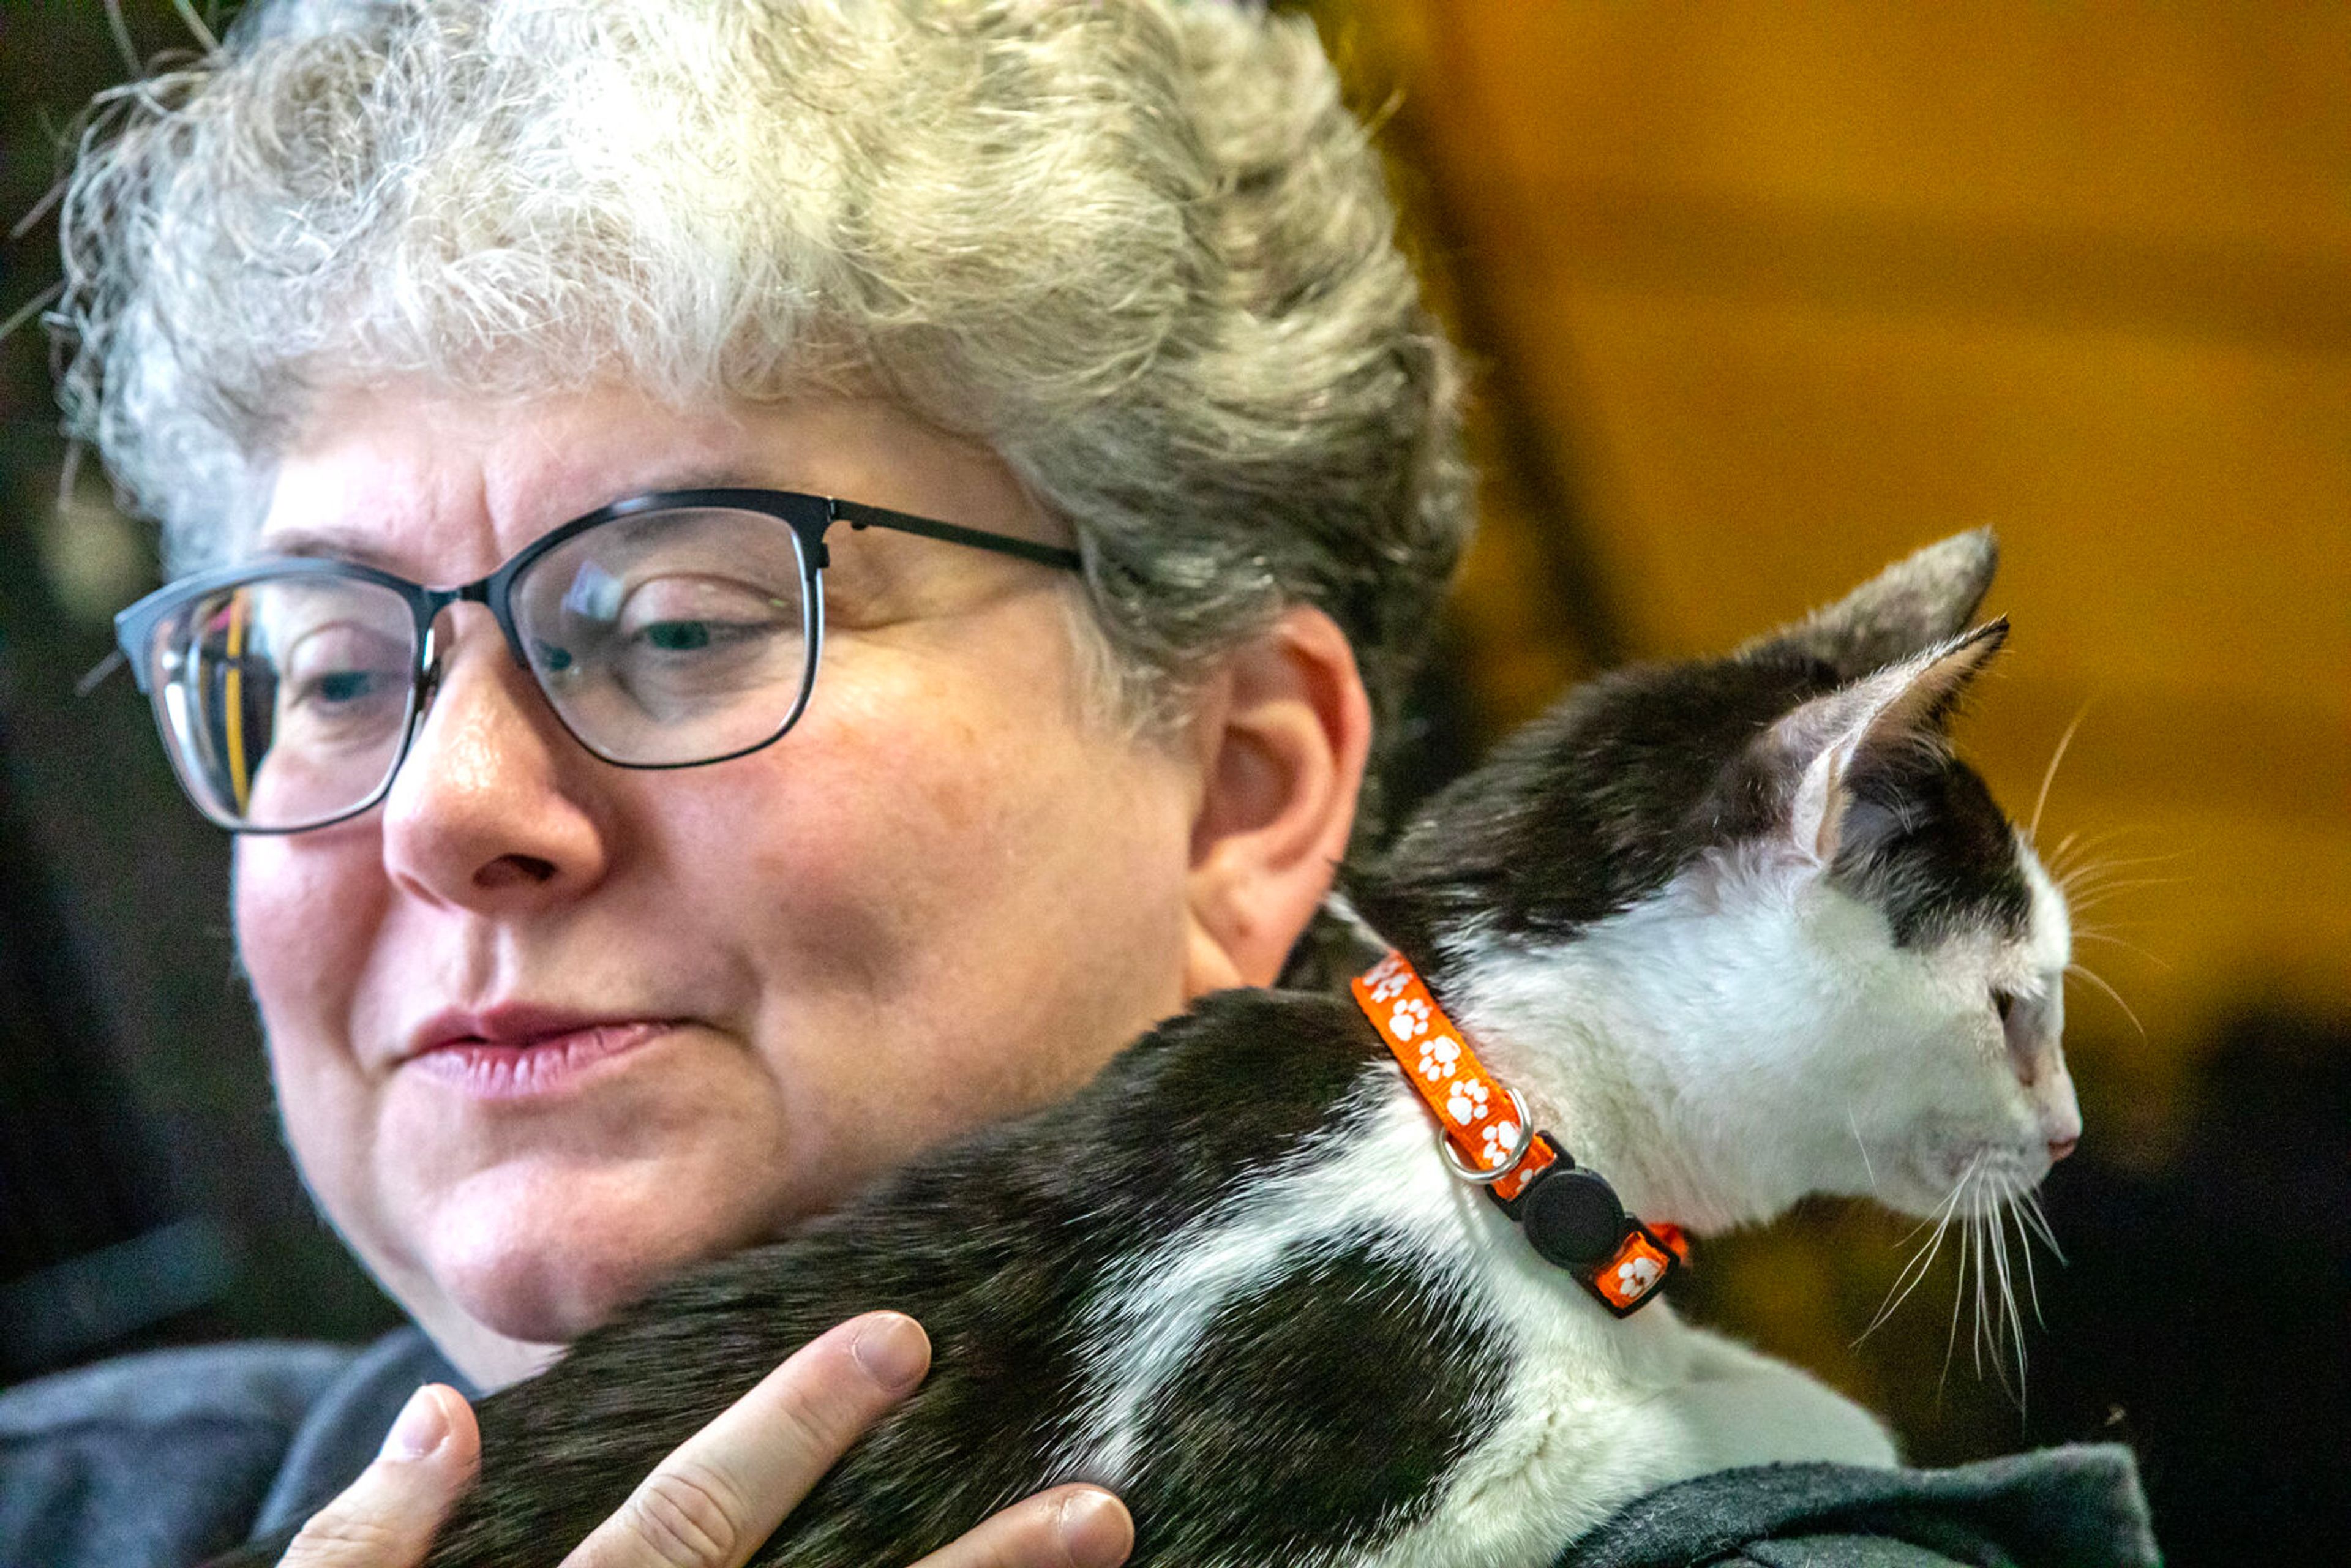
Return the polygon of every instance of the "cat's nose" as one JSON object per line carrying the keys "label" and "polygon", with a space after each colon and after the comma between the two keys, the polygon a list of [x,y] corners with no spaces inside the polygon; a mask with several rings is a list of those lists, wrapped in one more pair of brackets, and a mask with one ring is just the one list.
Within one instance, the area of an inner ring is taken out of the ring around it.
{"label": "cat's nose", "polygon": [[2052,1163],[2061,1161],[2075,1151],[2079,1142],[2078,1136],[2068,1136],[2061,1139],[2053,1139],[2046,1145]]}

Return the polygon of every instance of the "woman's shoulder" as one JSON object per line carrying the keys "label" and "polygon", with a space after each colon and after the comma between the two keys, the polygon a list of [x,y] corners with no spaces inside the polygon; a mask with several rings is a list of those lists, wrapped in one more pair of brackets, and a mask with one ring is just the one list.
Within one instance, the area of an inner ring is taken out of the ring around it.
{"label": "woman's shoulder", "polygon": [[0,1562],[58,1565],[185,1563],[244,1539],[308,1413],[360,1354],[355,1349],[308,1343],[249,1343],[158,1351],[127,1356],[47,1376],[0,1393]]}
{"label": "woman's shoulder", "polygon": [[362,1353],[358,1347],[265,1340],[167,1349],[117,1357],[0,1390],[0,1444],[42,1441],[95,1429],[147,1432],[219,1423],[297,1421],[324,1389]]}
{"label": "woman's shoulder", "polygon": [[423,1335],[411,1327],[362,1347],[277,1342],[240,1343],[134,1354],[0,1391],[0,1563],[54,1565],[183,1564],[225,1549],[273,1522],[302,1517],[364,1465],[399,1406],[418,1383],[454,1376]]}

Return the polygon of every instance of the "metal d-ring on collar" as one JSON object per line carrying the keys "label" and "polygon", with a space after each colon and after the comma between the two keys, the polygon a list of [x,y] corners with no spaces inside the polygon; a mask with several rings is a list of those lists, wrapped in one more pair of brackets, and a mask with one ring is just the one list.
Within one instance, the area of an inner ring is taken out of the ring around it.
{"label": "metal d-ring on collar", "polygon": [[1535,1134],[1522,1098],[1515,1086],[1506,1086],[1519,1131],[1516,1144],[1497,1165],[1482,1170],[1470,1166],[1456,1153],[1447,1135],[1440,1127],[1437,1141],[1439,1151],[1448,1168],[1457,1178],[1475,1186],[1488,1186],[1515,1169],[1526,1155]]}

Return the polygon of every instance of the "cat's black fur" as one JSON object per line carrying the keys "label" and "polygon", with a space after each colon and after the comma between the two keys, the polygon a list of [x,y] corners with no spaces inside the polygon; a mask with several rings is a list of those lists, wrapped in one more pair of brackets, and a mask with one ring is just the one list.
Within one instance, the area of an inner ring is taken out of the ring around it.
{"label": "cat's black fur", "polygon": [[[1075,1098],[922,1160],[792,1239],[695,1270],[583,1340],[549,1372],[481,1404],[485,1479],[445,1530],[433,1563],[508,1567],[585,1537],[666,1453],[818,1332],[857,1312],[885,1306],[914,1314],[933,1339],[935,1368],[918,1392],[826,1478],[756,1563],[879,1565],[910,1563],[1040,1485],[1056,1425],[1074,1400],[1071,1331],[1108,1268],[1186,1225],[1332,1123],[1333,1107],[1382,1047],[1351,1001],[1310,994],[1238,991],[1215,995],[1128,1049]],[[1481,1390],[1500,1386],[1504,1369],[1426,1280],[1360,1249],[1321,1257],[1256,1300],[1228,1309],[1175,1398],[1153,1412],[1142,1448],[1159,1460],[1120,1490],[1140,1524],[1136,1563],[1196,1561],[1210,1542],[1268,1564],[1391,1531],[1432,1504],[1438,1479],[1479,1427]],[[1238,1462],[1263,1478],[1255,1496],[1201,1483]],[[1238,1103],[1235,1082],[1261,1086]]]}
{"label": "cat's black fur", "polygon": [[[1436,933],[1480,918],[1503,938],[1564,938],[1658,892],[1700,853],[1759,836],[1784,808],[1784,778],[1749,744],[1793,708],[1964,630],[1996,562],[1990,535],[1978,535],[1977,582],[1948,597],[1903,603],[1858,626],[1807,624],[1719,661],[1624,667],[1576,690],[1426,806],[1377,867],[1345,876],[1350,898],[1376,929],[1416,959],[1441,993],[1447,956]],[[1861,899],[1885,909],[1900,945],[1914,945],[1970,917],[2015,926],[2030,904],[2007,821],[1977,775],[1945,749],[1915,748],[1865,755],[1852,778],[1856,800],[1834,874]]]}
{"label": "cat's black fur", "polygon": [[[552,1370],[481,1404],[485,1477],[443,1532],[434,1564],[505,1565],[544,1560],[589,1534],[670,1450],[817,1333],[869,1308],[898,1308],[924,1322],[935,1348],[929,1379],[825,1479],[755,1562],[876,1568],[915,1561],[1015,1500],[1058,1479],[1054,1446],[1081,1396],[1078,1327],[1113,1269],[1190,1226],[1358,1112],[1348,1096],[1384,1051],[1352,1000],[1297,992],[1213,995],[1127,1049],[1075,1098],[923,1156],[860,1198],[782,1241],[693,1270],[581,1340]],[[1870,603],[1834,624],[1807,623],[1722,660],[1625,670],[1587,686],[1426,808],[1385,860],[1346,877],[1355,905],[1445,988],[1454,953],[1442,937],[1480,919],[1503,936],[1565,937],[1661,890],[1700,852],[1764,832],[1786,806],[1787,782],[1756,743],[1790,709],[1964,627],[1991,571],[1984,536],[1916,603]],[[1373,1547],[1434,1509],[1447,1471],[1485,1430],[1508,1356],[1445,1282],[1364,1239],[1314,1253],[1247,1299],[1227,1302],[1181,1374],[1145,1411],[1136,1469],[1117,1482],[1138,1523],[1134,1564],[1293,1562],[1334,1547]],[[1865,758],[1835,876],[1884,910],[1900,942],[1919,941],[1959,917],[2022,920],[2025,895],[2004,821],[1974,773],[1931,747]]]}
{"label": "cat's black fur", "polygon": [[[746,1252],[676,1281],[528,1385],[481,1406],[486,1485],[452,1524],[434,1562],[508,1564],[589,1533],[675,1443],[727,1406],[774,1364],[833,1322],[883,1306],[913,1313],[932,1336],[935,1367],[919,1392],[822,1483],[791,1520],[791,1561],[800,1564],[907,1563],[954,1538],[993,1510],[1036,1489],[1057,1420],[1074,1397],[1071,1329],[1107,1268],[1147,1241],[1166,1237],[1327,1122],[1331,1103],[1362,1069],[1366,1032],[1350,1005],[1326,998],[1247,992],[1221,995],[1132,1048],[1079,1096],[917,1164],[788,1242]],[[1416,1439],[1385,1465],[1302,1476],[1298,1529],[1314,1538],[1412,1506],[1463,1439],[1476,1406],[1460,1383],[1478,1359],[1467,1347],[1410,1333],[1427,1313],[1407,1291],[1383,1293],[1406,1320],[1389,1329],[1379,1385],[1346,1399],[1341,1376],[1315,1425],[1368,1445],[1384,1437],[1365,1427],[1410,1409]],[[1297,1454],[1247,1401],[1249,1368],[1229,1366],[1196,1406],[1163,1413],[1174,1466],[1154,1489],[1127,1489],[1138,1517],[1173,1518],[1183,1484],[1180,1457],[1215,1440],[1259,1444],[1275,1469],[1295,1468]],[[1314,1304],[1290,1301],[1274,1354],[1328,1364],[1383,1328],[1343,1305],[1359,1294],[1343,1288]],[[1228,1103],[1235,1071],[1269,1086],[1243,1110]]]}

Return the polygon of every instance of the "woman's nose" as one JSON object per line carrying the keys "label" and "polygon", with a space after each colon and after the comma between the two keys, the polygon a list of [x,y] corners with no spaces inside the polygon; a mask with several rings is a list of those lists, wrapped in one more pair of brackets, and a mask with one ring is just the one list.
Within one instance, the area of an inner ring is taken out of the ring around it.
{"label": "woman's nose", "polygon": [[469,907],[531,902],[578,891],[601,877],[609,857],[604,830],[577,788],[584,768],[598,765],[564,733],[528,674],[516,666],[494,631],[483,624],[475,635],[444,638],[440,672],[416,734],[384,802],[382,827],[387,868],[394,879],[437,901]]}

